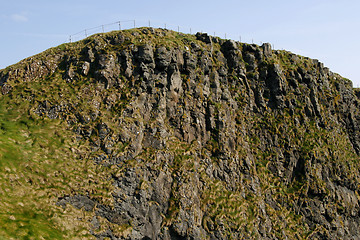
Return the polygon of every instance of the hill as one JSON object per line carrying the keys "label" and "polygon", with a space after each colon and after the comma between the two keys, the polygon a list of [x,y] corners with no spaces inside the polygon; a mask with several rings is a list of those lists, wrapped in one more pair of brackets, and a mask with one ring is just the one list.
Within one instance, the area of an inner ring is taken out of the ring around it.
{"label": "hill", "polygon": [[199,33],[194,36],[162,29],[141,28],[94,35],[79,42],[60,45],[0,71],[1,104],[0,109],[0,236],[7,239],[219,239],[360,239],[359,195],[360,183],[359,93],[350,81],[332,72],[317,60],[311,59],[285,51],[272,50],[270,44],[256,45],[226,40]]}

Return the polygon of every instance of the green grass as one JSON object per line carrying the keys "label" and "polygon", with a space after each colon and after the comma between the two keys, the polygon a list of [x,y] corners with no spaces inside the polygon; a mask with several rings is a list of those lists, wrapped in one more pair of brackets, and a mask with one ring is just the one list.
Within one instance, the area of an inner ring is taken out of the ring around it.
{"label": "green grass", "polygon": [[[96,165],[88,158],[80,158],[78,153],[86,151],[86,145],[80,145],[75,141],[74,134],[68,130],[66,125],[61,121],[40,117],[33,113],[32,104],[17,96],[25,91],[21,88],[10,95],[1,97],[0,114],[0,233],[0,239],[75,239],[81,236],[91,237],[88,230],[87,222],[76,221],[80,211],[69,206],[65,210],[55,205],[59,197],[67,196],[75,194],[82,194],[87,195],[101,203],[110,205],[112,200],[110,194],[112,187],[109,177],[112,171],[101,165]],[[34,83],[34,91],[39,87]],[[76,224],[68,225],[75,220]],[[44,97],[40,93],[37,98]]]}
{"label": "green grass", "polygon": [[0,216],[0,222],[2,223],[1,230],[2,232],[6,232],[6,236],[10,238],[19,239],[33,239],[41,237],[45,239],[65,239],[64,234],[61,230],[54,228],[53,223],[48,220],[52,218],[49,216],[37,213],[33,208],[28,206],[18,205],[19,210],[11,212],[1,213]]}

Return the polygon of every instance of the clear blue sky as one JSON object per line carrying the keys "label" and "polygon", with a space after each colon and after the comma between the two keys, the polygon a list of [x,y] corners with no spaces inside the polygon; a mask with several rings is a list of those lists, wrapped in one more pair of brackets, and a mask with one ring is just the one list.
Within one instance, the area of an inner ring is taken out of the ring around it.
{"label": "clear blue sky", "polygon": [[[360,0],[268,0],[206,1],[184,0],[180,1],[162,0],[101,0],[64,0],[60,1],[44,0],[14,0],[8,1],[2,0],[0,4],[0,69],[17,62],[24,58],[31,56],[68,41],[70,35],[86,29],[122,20],[130,20],[135,19],[137,27],[147,25],[149,20],[153,27],[166,27],[176,29],[179,25],[180,31],[189,32],[191,27],[192,32],[201,31],[220,36],[240,40],[250,43],[270,42],[277,49],[285,49],[304,56],[318,59],[333,71],[352,80],[355,87],[360,85],[360,50],[359,46],[360,24]],[[115,29],[117,25],[105,27],[105,31]],[[124,23],[124,27],[131,27],[130,23]]]}

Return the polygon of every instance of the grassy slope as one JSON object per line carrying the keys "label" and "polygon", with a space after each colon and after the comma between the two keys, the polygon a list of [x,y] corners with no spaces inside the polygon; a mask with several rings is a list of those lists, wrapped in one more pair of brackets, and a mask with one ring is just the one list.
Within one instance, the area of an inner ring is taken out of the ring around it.
{"label": "grassy slope", "polygon": [[55,205],[59,197],[67,196],[75,194],[84,194],[107,201],[112,187],[109,178],[111,172],[100,165],[96,165],[86,157],[79,158],[79,154],[86,152],[86,146],[80,146],[73,136],[72,132],[66,130],[66,125],[59,120],[52,120],[40,117],[33,113],[32,104],[37,101],[25,101],[20,96],[26,88],[36,92],[42,90],[38,97],[46,97],[46,91],[40,79],[39,82],[29,83],[23,83],[9,95],[1,97],[0,117],[0,236],[6,239],[38,239],[42,237],[46,239],[72,239],[76,236],[90,238],[86,221],[77,221],[81,218],[85,220],[89,218],[85,213],[70,206],[64,209]]}

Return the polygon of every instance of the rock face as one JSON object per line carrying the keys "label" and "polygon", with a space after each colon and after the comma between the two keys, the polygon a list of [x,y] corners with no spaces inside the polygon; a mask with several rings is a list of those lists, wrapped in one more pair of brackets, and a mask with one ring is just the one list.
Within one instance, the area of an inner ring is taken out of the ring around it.
{"label": "rock face", "polygon": [[[127,239],[290,239],[298,238],[321,239],[360,239],[360,171],[359,163],[360,143],[360,126],[359,101],[350,81],[330,71],[317,61],[283,51],[274,51],[268,43],[260,46],[215,38],[202,33],[192,36],[159,29],[143,28],[127,31],[97,35],[57,51],[34,57],[0,72],[0,83],[2,94],[9,94],[23,82],[48,81],[49,77],[66,83],[66,88],[41,101],[28,90],[20,96],[30,100],[37,115],[53,119],[61,119],[73,132],[81,144],[90,144],[92,160],[99,164],[116,167],[119,172],[111,178],[115,189],[112,193],[113,205],[103,205],[88,195],[59,196],[58,206],[70,205],[93,213],[94,218],[88,229],[96,238]],[[97,220],[104,219],[125,231],[94,231],[105,223]]]}

